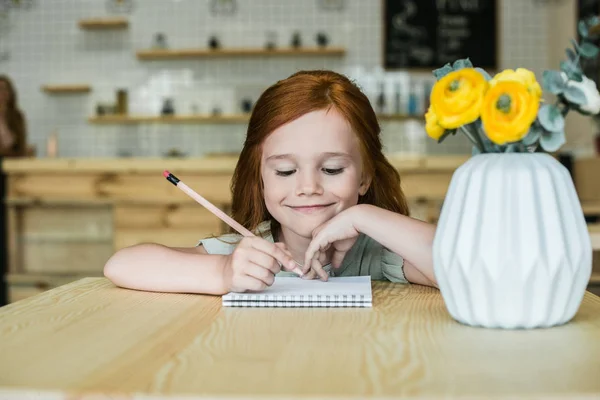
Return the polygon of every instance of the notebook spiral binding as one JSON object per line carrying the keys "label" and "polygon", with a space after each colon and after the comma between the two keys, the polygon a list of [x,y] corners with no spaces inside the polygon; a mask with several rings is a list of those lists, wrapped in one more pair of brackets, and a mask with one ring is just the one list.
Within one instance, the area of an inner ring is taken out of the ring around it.
{"label": "notebook spiral binding", "polygon": [[254,307],[258,308],[263,307],[297,308],[313,308],[317,307],[322,308],[344,307],[349,308],[368,308],[372,307],[371,301],[357,302],[359,301],[353,302],[319,302],[311,301],[313,302],[283,301],[250,301],[246,300],[242,301],[233,301],[230,300],[222,302],[224,306],[233,307]]}
{"label": "notebook spiral binding", "polygon": [[371,302],[371,298],[363,295],[274,295],[262,294],[250,295],[246,294],[242,296],[233,294],[227,301],[244,302],[313,302],[340,302],[344,303],[363,302]]}

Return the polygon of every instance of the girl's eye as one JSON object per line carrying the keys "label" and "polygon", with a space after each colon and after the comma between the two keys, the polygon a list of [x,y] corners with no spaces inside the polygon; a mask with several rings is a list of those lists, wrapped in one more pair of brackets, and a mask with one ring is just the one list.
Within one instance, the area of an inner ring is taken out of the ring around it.
{"label": "girl's eye", "polygon": [[339,174],[343,172],[344,168],[338,168],[334,169],[328,168],[324,168],[322,169],[326,174],[331,175],[335,175]]}
{"label": "girl's eye", "polygon": [[295,171],[296,170],[290,170],[282,171],[276,170],[276,175],[281,176],[288,176],[292,175]]}

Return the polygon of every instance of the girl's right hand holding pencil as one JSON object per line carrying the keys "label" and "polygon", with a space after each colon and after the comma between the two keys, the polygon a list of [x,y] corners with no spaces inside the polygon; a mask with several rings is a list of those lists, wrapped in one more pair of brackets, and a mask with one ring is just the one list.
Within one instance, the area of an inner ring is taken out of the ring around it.
{"label": "girl's right hand holding pencil", "polygon": [[244,237],[239,243],[231,255],[228,256],[224,270],[224,282],[231,292],[259,291],[265,289],[273,284],[275,276],[282,268],[289,271],[294,270],[297,266],[290,253],[287,251],[282,243],[272,243],[260,237],[255,236],[253,237]]}

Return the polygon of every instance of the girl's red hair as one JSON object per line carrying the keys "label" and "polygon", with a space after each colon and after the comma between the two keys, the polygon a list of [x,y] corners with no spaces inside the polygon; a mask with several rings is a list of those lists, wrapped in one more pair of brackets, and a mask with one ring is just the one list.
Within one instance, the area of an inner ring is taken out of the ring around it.
{"label": "girl's red hair", "polygon": [[359,203],[370,204],[405,215],[409,213],[406,199],[401,189],[399,174],[382,153],[382,146],[380,138],[380,127],[375,113],[367,97],[347,77],[331,71],[316,70],[298,72],[268,88],[258,100],[250,118],[246,139],[233,175],[231,184],[232,196],[232,215],[234,219],[250,230],[255,230],[262,221],[270,221],[273,227],[279,226],[267,210],[264,200],[261,172],[262,144],[266,137],[278,128],[310,112],[334,107],[350,124],[359,141],[364,173],[371,178],[371,184],[364,196],[359,197]]}

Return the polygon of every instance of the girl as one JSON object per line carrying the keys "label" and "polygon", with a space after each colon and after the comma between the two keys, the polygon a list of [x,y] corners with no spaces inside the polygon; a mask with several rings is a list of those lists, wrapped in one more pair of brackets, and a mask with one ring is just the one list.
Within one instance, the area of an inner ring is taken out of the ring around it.
{"label": "girl", "polygon": [[[243,238],[236,234],[202,240],[194,248],[170,248],[156,244],[142,244],[119,250],[105,265],[104,274],[118,286],[153,291],[222,294],[232,291],[262,290],[273,283],[275,275],[291,275],[299,263],[304,279],[319,278],[326,281],[329,274],[337,276],[369,275],[374,278],[436,286],[432,265],[433,226],[408,217],[407,203],[400,187],[399,174],[383,155],[377,118],[366,96],[346,77],[330,71],[302,71],[274,84],[261,95],[250,118],[246,139],[232,178],[232,217],[247,228],[257,233],[257,237]],[[328,271],[322,266],[328,263],[334,267]]]}
{"label": "girl", "polygon": [[17,96],[13,85],[8,77],[0,74],[0,156],[26,156],[26,131],[25,120],[23,114],[19,109],[17,103]]}

